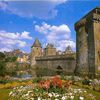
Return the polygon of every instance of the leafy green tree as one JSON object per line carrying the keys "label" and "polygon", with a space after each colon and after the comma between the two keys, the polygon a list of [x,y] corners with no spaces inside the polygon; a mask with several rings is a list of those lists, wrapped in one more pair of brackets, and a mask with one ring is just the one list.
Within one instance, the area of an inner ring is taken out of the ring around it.
{"label": "leafy green tree", "polygon": [[6,60],[5,59],[5,54],[1,52],[0,53],[0,61]]}
{"label": "leafy green tree", "polygon": [[4,76],[6,73],[5,74],[6,71],[5,66],[5,62],[1,61],[0,62],[0,76]]}
{"label": "leafy green tree", "polygon": [[5,74],[5,54],[1,52],[0,53],[0,76],[4,76]]}
{"label": "leafy green tree", "polygon": [[6,57],[5,61],[8,62],[14,62],[18,59],[17,58],[16,56],[11,56],[13,57]]}
{"label": "leafy green tree", "polygon": [[[1,52],[0,53],[0,76],[3,76],[8,75],[12,76],[16,75],[16,70],[14,69],[12,69],[13,65],[13,63],[16,63],[17,57],[15,56],[11,56],[9,57],[5,56],[5,54]],[[7,66],[7,65],[9,62],[12,63],[12,64],[11,71],[8,71]]]}

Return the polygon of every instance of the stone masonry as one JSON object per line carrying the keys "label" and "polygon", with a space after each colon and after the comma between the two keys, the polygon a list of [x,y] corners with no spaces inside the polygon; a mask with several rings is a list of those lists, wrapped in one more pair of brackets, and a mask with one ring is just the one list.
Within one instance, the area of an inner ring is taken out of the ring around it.
{"label": "stone masonry", "polygon": [[100,7],[97,7],[91,11],[85,16],[77,22],[75,24],[75,29],[77,34],[76,35],[76,59],[77,57],[76,62],[76,68],[75,70],[76,74],[88,74],[90,78],[91,77],[94,77],[97,72],[100,71]]}

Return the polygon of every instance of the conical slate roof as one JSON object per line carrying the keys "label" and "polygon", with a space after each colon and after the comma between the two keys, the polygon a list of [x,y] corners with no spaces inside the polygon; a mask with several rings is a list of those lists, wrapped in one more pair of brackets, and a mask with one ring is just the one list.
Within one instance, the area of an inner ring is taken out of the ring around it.
{"label": "conical slate roof", "polygon": [[34,47],[41,47],[41,44],[39,40],[38,39],[37,37],[33,45],[31,46]]}

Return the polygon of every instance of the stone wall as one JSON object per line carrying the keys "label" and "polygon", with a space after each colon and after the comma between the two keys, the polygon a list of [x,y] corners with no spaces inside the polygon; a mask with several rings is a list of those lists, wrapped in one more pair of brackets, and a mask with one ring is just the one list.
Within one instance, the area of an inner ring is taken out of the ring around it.
{"label": "stone wall", "polygon": [[63,56],[63,55],[59,56],[55,56],[41,57],[37,57],[36,60],[36,65],[41,68],[46,68],[57,71],[60,67],[60,71],[61,69],[65,74],[69,74],[70,72],[70,74],[74,73],[75,68],[76,64],[75,66],[76,61],[74,56],[70,56],[66,55]]}
{"label": "stone wall", "polygon": [[[77,56],[76,54],[77,57],[76,58],[76,70],[75,68],[76,73],[88,72],[88,74],[90,77],[94,77],[97,71],[99,70],[100,66],[100,53],[99,55],[100,47],[100,7],[98,7],[94,9],[85,16],[80,20],[76,23],[75,24],[75,29],[77,34],[76,38],[77,44],[76,42],[77,47],[76,52]],[[85,70],[83,69],[86,68]]]}

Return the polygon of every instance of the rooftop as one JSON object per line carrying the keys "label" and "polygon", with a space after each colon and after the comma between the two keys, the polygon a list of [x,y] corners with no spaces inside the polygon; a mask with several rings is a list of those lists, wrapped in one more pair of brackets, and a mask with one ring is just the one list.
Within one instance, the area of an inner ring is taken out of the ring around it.
{"label": "rooftop", "polygon": [[31,46],[34,47],[41,47],[41,44],[39,40],[38,39],[37,37],[33,45]]}

